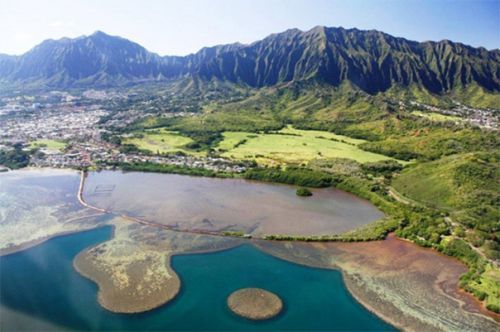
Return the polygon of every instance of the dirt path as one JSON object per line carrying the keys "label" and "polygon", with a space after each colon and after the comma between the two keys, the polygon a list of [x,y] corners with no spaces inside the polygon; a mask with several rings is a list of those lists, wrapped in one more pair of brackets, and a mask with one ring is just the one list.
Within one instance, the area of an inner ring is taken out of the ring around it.
{"label": "dirt path", "polygon": [[415,205],[420,205],[422,204],[406,197],[394,189],[393,187],[389,186],[388,189],[388,194],[392,197],[397,201],[406,205],[412,204]]}

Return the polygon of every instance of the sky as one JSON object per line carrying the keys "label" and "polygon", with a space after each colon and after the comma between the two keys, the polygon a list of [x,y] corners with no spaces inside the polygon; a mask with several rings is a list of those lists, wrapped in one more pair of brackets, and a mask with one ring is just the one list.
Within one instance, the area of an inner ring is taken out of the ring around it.
{"label": "sky", "polygon": [[337,27],[380,30],[396,36],[418,41],[450,39],[474,46],[482,46],[488,49],[500,48],[500,0],[203,0],[0,0],[0,53],[20,55],[44,40],[87,35],[99,30],[135,41],[153,52],[163,55],[184,55],[198,51],[202,47],[237,42],[248,43],[261,39],[270,34],[293,28],[307,30],[318,25]]}

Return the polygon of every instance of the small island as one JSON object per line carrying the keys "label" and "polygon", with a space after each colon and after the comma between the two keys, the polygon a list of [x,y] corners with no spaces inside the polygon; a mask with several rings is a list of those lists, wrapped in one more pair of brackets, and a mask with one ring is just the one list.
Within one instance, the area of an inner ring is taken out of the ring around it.
{"label": "small island", "polygon": [[308,197],[313,195],[313,194],[309,189],[302,187],[301,187],[297,189],[296,194],[297,196],[304,197]]}
{"label": "small island", "polygon": [[274,317],[280,313],[283,307],[282,300],[276,295],[263,289],[255,288],[244,288],[234,292],[228,297],[227,304],[231,311],[238,315],[248,319],[257,320],[265,320]]}

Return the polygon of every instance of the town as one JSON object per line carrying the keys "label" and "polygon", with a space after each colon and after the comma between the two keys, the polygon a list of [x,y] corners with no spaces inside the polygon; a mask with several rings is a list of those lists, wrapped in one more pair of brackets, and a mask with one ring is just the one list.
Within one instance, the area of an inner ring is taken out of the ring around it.
{"label": "town", "polygon": [[479,109],[466,106],[456,102],[454,107],[450,109],[446,109],[413,101],[410,101],[410,105],[420,110],[451,117],[450,119],[457,118],[461,121],[467,122],[478,127],[490,130],[498,130],[499,124],[500,113],[498,110],[490,109]]}
{"label": "town", "polygon": [[[134,109],[122,111],[115,111],[105,110],[101,103],[106,94],[92,90],[85,93],[79,98],[65,93],[53,92],[45,94],[36,98],[13,98],[5,97],[1,99],[0,114],[0,150],[13,150],[15,145],[22,145],[25,151],[35,148],[36,152],[32,153],[29,164],[36,167],[70,168],[85,169],[91,167],[102,169],[111,168],[118,164],[129,163],[148,163],[172,165],[181,167],[198,168],[220,172],[240,173],[245,171],[246,167],[223,158],[209,156],[205,157],[198,157],[182,154],[153,155],[137,152],[121,152],[118,146],[102,139],[102,135],[109,132],[108,128],[123,128],[144,116],[143,112]],[[193,116],[194,112],[163,113],[162,117]],[[61,142],[57,146],[53,146],[52,142]],[[106,126],[101,125],[105,118]],[[127,96],[117,96],[122,99]]]}
{"label": "town", "polygon": [[[56,91],[45,92],[32,96],[5,96],[0,98],[0,151],[14,150],[14,146],[21,146],[25,152],[29,152],[29,165],[37,167],[71,168],[84,169],[90,168],[101,169],[111,168],[121,164],[140,163],[148,163],[170,165],[181,167],[204,169],[217,172],[240,173],[244,172],[248,166],[215,155],[195,156],[183,153],[155,154],[135,149],[124,151],[117,145],[102,137],[125,132],[128,126],[153,113],[163,118],[196,116],[196,109],[200,109],[203,102],[200,98],[196,103],[185,103],[183,98],[168,93],[166,97],[150,96],[154,102],[148,101],[136,91],[110,91],[93,89],[75,93]],[[459,104],[450,109],[442,109],[438,107],[411,101],[409,103],[399,102],[400,109],[408,109],[421,110],[430,114],[439,114],[458,123],[462,122],[488,130],[498,130],[499,110],[475,109]]]}

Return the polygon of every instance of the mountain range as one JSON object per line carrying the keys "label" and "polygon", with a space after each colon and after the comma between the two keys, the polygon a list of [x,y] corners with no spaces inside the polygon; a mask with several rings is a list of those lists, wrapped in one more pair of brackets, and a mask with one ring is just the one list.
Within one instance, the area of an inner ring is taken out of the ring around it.
{"label": "mountain range", "polygon": [[46,40],[21,56],[0,55],[0,81],[17,84],[37,84],[53,87],[112,86],[141,82],[173,80],[188,77],[209,81],[215,79],[255,87],[264,87],[293,81],[316,80],[335,86],[347,82],[370,94],[386,91],[391,88],[416,86],[434,94],[445,94],[456,89],[478,86],[488,92],[500,93],[500,49],[487,50],[445,40],[437,42],[418,42],[396,37],[376,30],[364,31],[356,29],[332,28],[319,26],[307,31],[293,29],[271,35],[259,41],[246,45],[238,43],[204,48],[196,53],[185,56],[160,56],[129,40],[98,31],[91,35],[72,39]]}

